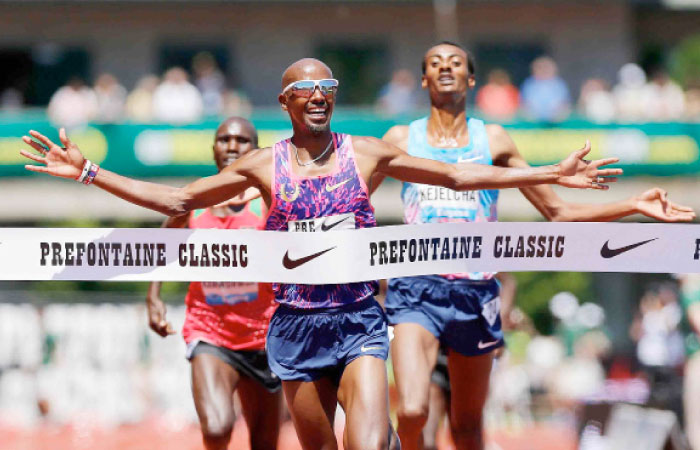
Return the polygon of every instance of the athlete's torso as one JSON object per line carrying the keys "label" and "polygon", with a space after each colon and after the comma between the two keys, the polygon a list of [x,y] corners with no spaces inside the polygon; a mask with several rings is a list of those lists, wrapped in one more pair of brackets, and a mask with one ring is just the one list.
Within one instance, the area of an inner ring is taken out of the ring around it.
{"label": "athlete's torso", "polygon": [[[367,187],[356,164],[351,135],[333,133],[336,155],[336,166],[330,174],[316,177],[304,177],[294,174],[291,165],[293,146],[288,139],[281,141],[273,146],[273,178],[271,188],[272,203],[265,228],[269,230],[293,232],[310,232],[371,227],[377,226]],[[273,284],[277,301],[298,308],[317,308],[336,307],[360,301],[372,295],[377,289],[377,282],[326,285]],[[327,266],[327,270],[333,270],[331,257]]]}
{"label": "athlete's torso", "polygon": [[[443,187],[411,183],[403,183],[402,198],[404,205],[404,221],[409,224],[452,222],[480,222],[497,220],[497,208],[498,190],[486,190],[457,192]],[[423,118],[410,123],[407,153],[413,156],[450,163],[466,162],[492,165],[492,158],[485,126],[481,120],[470,118],[467,122],[469,137],[468,146],[457,148],[438,148],[429,145],[427,139],[427,118]],[[470,273],[444,275],[449,278],[488,279],[493,277],[493,273],[474,272]]]}
{"label": "athlete's torso", "polygon": [[[262,283],[240,282],[192,282],[186,296],[187,315],[183,330],[183,335],[187,343],[197,339],[235,350],[259,350],[264,348],[264,342],[270,318],[276,306],[270,285]],[[189,221],[190,228],[240,229],[244,228],[263,229],[265,212],[263,202],[258,198],[247,203],[242,210],[234,214],[221,217],[214,215],[210,209],[193,211]]]}

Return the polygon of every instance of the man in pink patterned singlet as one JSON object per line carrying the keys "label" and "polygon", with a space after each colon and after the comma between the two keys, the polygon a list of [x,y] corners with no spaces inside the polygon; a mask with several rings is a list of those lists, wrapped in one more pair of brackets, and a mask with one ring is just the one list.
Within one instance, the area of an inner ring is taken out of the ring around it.
{"label": "man in pink patterned singlet", "polygon": [[[229,444],[234,424],[233,393],[237,391],[241,402],[243,415],[249,430],[251,450],[276,449],[279,429],[281,399],[279,378],[270,371],[265,352],[265,338],[270,319],[275,308],[274,297],[269,284],[229,282],[192,282],[189,287],[185,302],[187,307],[183,333],[187,348],[187,358],[191,364],[192,391],[201,426],[204,446],[208,450],[225,450]],[[169,217],[162,226],[169,228],[263,229],[265,221],[265,208],[257,190],[251,188],[230,202],[180,216]],[[256,129],[247,119],[232,117],[223,121],[217,129],[212,154],[219,172],[250,150],[257,148],[258,138]],[[175,332],[165,318],[166,306],[160,298],[161,282],[152,282],[149,287],[147,298],[149,325],[153,331],[164,337]]]}
{"label": "man in pink patterned singlet", "polygon": [[[64,148],[34,130],[22,140],[41,155],[22,150],[22,155],[40,164],[25,166],[30,170],[65,178],[83,179],[83,167],[90,166],[88,182],[132,203],[174,216],[223,202],[251,187],[258,188],[270,211],[266,229],[286,232],[334,230],[342,227],[357,228],[374,226],[373,210],[369,203],[367,185],[373,174],[380,173],[403,181],[444,186],[457,191],[531,186],[538,184],[558,184],[566,187],[604,189],[609,176],[621,174],[620,170],[600,167],[616,162],[616,158],[587,162],[582,160],[591,148],[578,149],[558,164],[533,168],[503,168],[465,162],[450,164],[409,155],[393,145],[372,137],[350,136],[331,132],[330,123],[339,84],[328,67],[319,60],[307,58],[293,63],[283,73],[279,103],[292,122],[293,136],[271,147],[251,151],[214,176],[203,178],[180,188],[135,180],[93,166],[61,129],[59,135]],[[345,411],[344,449],[388,449],[393,436],[389,421],[387,376],[385,363],[388,353],[386,317],[373,297],[376,281],[314,286],[276,284],[275,295],[280,305],[273,316],[268,332],[267,353],[272,370],[282,379],[283,391],[301,443],[305,450],[337,449],[333,426],[337,402]],[[306,263],[320,271],[333,269],[334,254],[331,250],[310,260],[286,255],[282,265],[290,271]]]}

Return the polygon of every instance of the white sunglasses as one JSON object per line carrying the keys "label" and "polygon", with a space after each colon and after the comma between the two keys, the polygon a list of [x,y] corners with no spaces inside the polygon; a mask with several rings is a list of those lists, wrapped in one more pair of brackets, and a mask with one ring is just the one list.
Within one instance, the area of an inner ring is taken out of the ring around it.
{"label": "white sunglasses", "polygon": [[308,98],[312,96],[318,86],[318,88],[324,97],[334,96],[337,91],[339,83],[337,79],[321,79],[319,80],[299,80],[291,83],[282,90],[283,95],[290,92],[297,96]]}

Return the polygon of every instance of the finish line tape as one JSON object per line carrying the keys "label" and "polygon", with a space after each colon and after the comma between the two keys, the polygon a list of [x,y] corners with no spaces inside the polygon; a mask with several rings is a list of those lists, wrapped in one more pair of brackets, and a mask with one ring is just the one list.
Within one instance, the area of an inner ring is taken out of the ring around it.
{"label": "finish line tape", "polygon": [[583,223],[479,223],[406,225],[312,233],[291,233],[253,230],[177,229],[0,228],[0,280],[223,281],[282,282],[308,284],[344,283],[405,276],[481,271],[552,271],[686,273],[700,272],[700,225],[685,224]]}

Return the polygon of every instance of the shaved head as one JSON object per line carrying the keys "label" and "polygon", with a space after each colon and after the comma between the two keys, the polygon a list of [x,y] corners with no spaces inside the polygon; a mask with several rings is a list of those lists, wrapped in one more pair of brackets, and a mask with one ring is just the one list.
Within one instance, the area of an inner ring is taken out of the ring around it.
{"label": "shaved head", "polygon": [[252,139],[254,147],[257,147],[258,143],[258,138],[257,131],[253,124],[246,119],[241,117],[234,116],[226,119],[220,124],[216,131],[216,136],[225,134],[229,131],[231,124],[238,124],[243,131],[249,135]]}
{"label": "shaved head", "polygon": [[[336,94],[326,96],[319,88],[315,88],[310,95],[296,95],[293,90],[284,93],[280,92],[278,100],[283,109],[289,114],[295,132],[303,129],[305,133],[309,132],[313,135],[319,135],[329,131],[331,117]],[[310,58],[303,58],[290,65],[283,73],[281,82],[282,86],[282,91],[291,84],[303,80],[320,80],[332,78],[332,71],[327,65],[318,59]]]}
{"label": "shaved head", "polygon": [[310,79],[319,79],[332,78],[332,71],[326,64],[319,60],[314,58],[303,58],[293,63],[283,72],[281,86],[282,90],[291,83],[299,80]]}
{"label": "shaved head", "polygon": [[216,131],[213,149],[214,159],[216,163],[218,170],[222,170],[244,154],[258,147],[258,137],[257,132],[252,123],[241,117],[234,116],[226,119],[219,125]]}

